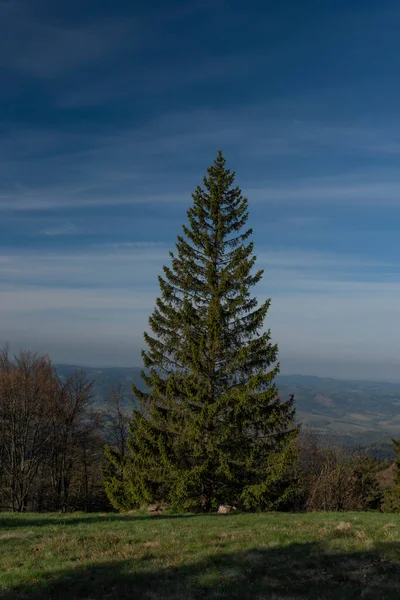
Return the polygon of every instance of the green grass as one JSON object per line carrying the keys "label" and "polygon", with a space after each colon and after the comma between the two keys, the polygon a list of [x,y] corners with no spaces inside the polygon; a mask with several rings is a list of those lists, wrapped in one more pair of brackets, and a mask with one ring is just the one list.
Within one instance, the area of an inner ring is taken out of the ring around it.
{"label": "green grass", "polygon": [[200,599],[287,600],[304,598],[345,600],[356,598],[386,600],[400,598],[400,518],[395,515],[364,513],[320,514],[296,515],[292,514],[182,515],[149,516],[145,513],[94,515],[75,514],[70,516],[50,515],[16,515],[0,513],[0,600],[34,599],[75,600],[196,600]]}

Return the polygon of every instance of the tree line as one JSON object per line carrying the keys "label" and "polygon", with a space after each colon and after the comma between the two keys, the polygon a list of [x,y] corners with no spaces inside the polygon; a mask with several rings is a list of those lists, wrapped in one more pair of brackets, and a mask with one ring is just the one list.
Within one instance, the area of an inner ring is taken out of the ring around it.
{"label": "tree line", "polygon": [[[112,388],[104,406],[93,405],[92,391],[93,381],[89,381],[81,370],[61,381],[48,358],[24,350],[12,359],[4,349],[0,355],[0,510],[17,512],[127,510],[139,508],[147,504],[135,501],[120,502],[120,496],[115,494],[115,481],[119,480],[118,489],[133,485],[127,470],[115,467],[115,457],[128,463],[131,459],[129,424],[132,425],[130,412],[127,408],[122,386]],[[293,464],[292,477],[298,484],[285,510],[304,512],[309,511],[374,510],[400,511],[400,489],[399,468],[394,471],[397,484],[393,485],[392,460],[379,459],[364,453],[355,452],[333,440],[326,440],[310,429],[300,432],[295,444],[296,459]],[[390,474],[389,488],[385,493],[380,482],[382,472]],[[148,499],[161,502],[161,497]],[[107,495],[106,491],[111,486],[112,492]]]}
{"label": "tree line", "polygon": [[278,350],[265,323],[271,300],[260,301],[251,291],[262,279],[263,271],[256,268],[251,228],[247,228],[248,202],[234,182],[236,174],[228,169],[220,151],[194,195],[182,232],[159,281],[160,294],[149,320],[150,331],[144,334],[147,349],[142,352],[146,393],[134,386],[135,407],[128,417],[124,411],[122,388],[111,389],[106,411],[93,406],[92,383],[80,371],[61,381],[48,358],[23,351],[11,360],[7,348],[0,355],[0,506],[3,511],[93,509],[110,506],[118,510],[129,510],[155,503],[189,511],[216,511],[221,504],[251,511],[282,510],[363,510],[395,507],[396,491],[384,496],[378,482],[379,463],[365,456],[354,457],[321,443],[315,435],[302,431],[296,419],[294,396],[282,400],[274,381],[279,371]]}

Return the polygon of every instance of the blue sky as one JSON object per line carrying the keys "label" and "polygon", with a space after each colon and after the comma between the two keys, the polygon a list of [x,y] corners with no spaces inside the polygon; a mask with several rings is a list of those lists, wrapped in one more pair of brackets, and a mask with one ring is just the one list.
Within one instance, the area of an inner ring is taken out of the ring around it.
{"label": "blue sky", "polygon": [[220,147],[249,201],[258,265],[266,270],[256,295],[273,299],[267,324],[279,345],[282,372],[400,380],[400,338],[397,327],[400,302],[400,169],[400,5],[394,1],[277,2],[201,1],[171,2],[0,0],[0,323],[3,342],[9,341],[13,350],[23,347],[49,353],[54,361],[102,365],[139,365],[142,334],[158,293],[157,279],[191,203],[191,194]]}

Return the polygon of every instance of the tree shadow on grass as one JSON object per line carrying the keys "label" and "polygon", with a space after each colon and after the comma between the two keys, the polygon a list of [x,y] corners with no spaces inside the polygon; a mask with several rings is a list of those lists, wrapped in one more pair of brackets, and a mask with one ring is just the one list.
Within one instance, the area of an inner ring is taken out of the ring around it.
{"label": "tree shadow on grass", "polygon": [[150,554],[142,558],[95,565],[80,566],[72,570],[45,574],[41,580],[36,580],[0,593],[0,600],[218,600],[289,600],[309,598],[313,600],[345,600],[361,598],[365,600],[398,600],[400,596],[400,543],[383,543],[370,550],[359,552],[335,552],[318,543],[297,543],[282,547],[258,548],[236,553],[214,553],[196,562],[174,567],[157,567],[157,558]]}

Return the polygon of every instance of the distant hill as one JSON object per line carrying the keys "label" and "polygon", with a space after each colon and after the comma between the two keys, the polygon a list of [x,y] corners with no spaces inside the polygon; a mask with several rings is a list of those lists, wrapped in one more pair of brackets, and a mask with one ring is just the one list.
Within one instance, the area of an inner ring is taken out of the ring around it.
{"label": "distant hill", "polygon": [[131,392],[132,384],[137,385],[140,389],[144,389],[143,382],[141,378],[141,373],[142,369],[138,367],[103,367],[99,368],[91,367],[84,367],[73,365],[55,365],[56,370],[61,378],[66,378],[77,370],[82,370],[86,373],[88,380],[94,380],[93,393],[94,391],[94,401],[100,405],[104,404],[112,386],[116,386],[121,382],[125,393],[125,398],[127,406],[132,405],[133,401]]}
{"label": "distant hill", "polygon": [[376,441],[393,436],[400,436],[400,384],[395,384],[384,382],[356,381],[349,381],[298,375],[281,375],[276,379],[282,398],[292,393],[295,395],[298,415],[304,424],[312,426],[323,432],[355,437],[359,440],[363,438],[369,442]]}
{"label": "distant hill", "polygon": [[[353,439],[360,443],[370,443],[390,440],[391,436],[400,438],[400,384],[395,384],[383,382],[349,381],[294,374],[296,375],[279,375],[276,380],[281,398],[288,398],[293,392],[296,400],[298,418],[303,424],[312,426],[322,433],[338,435]],[[84,369],[89,379],[95,380],[94,391],[96,404],[103,404],[112,385],[123,384],[127,409],[132,405],[131,387],[133,383],[143,389],[143,383],[140,376],[141,369],[137,367],[127,368],[121,367],[97,368],[89,367]],[[65,377],[80,367],[69,365],[55,365],[60,377]]]}

